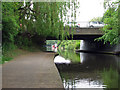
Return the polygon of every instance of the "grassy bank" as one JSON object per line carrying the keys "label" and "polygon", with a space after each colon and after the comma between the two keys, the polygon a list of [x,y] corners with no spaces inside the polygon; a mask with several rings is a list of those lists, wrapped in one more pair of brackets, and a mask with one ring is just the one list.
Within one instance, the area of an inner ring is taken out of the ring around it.
{"label": "grassy bank", "polygon": [[14,58],[18,56],[28,54],[26,53],[34,52],[41,51],[42,48],[41,48],[37,46],[33,46],[29,47],[25,47],[19,48],[17,47],[13,49],[6,51],[4,51],[3,55],[1,56],[2,58],[2,62],[1,60],[0,64],[3,64],[14,59]]}

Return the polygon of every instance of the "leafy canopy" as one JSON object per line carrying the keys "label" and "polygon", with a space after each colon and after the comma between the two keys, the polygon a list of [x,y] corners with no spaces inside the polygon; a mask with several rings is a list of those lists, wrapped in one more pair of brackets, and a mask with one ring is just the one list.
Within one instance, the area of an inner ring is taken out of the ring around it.
{"label": "leafy canopy", "polygon": [[[62,37],[62,38],[68,35],[70,33],[66,33],[65,35],[66,30],[64,30],[64,21],[68,21],[69,19],[67,18],[74,17],[74,19],[76,15],[75,14],[77,13],[73,13],[77,10],[75,10],[78,5],[77,2],[77,0],[76,0],[72,2],[34,2],[31,4],[32,3],[30,2],[26,3],[26,7],[25,5],[24,7],[20,9],[21,17],[20,15],[20,20],[23,26],[22,27],[23,32],[25,31],[29,32],[33,34],[37,33],[37,34],[45,37],[49,36],[53,36],[58,37],[60,34]],[[67,17],[67,12],[68,10],[72,10],[72,12],[71,16],[69,17]],[[33,6],[33,8],[31,8],[31,5],[34,5]],[[71,8],[72,5],[72,9]]]}
{"label": "leafy canopy", "polygon": [[104,34],[103,36],[98,39],[99,40],[104,40],[105,44],[106,42],[110,42],[110,44],[116,44],[120,43],[120,7],[119,2],[114,2],[110,3],[112,2],[108,2],[106,3],[109,7],[105,13],[104,12],[103,20],[105,24],[106,24],[102,30],[103,30]]}

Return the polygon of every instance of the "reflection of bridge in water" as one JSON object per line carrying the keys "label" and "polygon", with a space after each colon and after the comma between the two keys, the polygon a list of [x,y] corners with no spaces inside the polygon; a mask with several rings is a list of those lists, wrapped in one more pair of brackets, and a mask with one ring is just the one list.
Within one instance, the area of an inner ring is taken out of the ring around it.
{"label": "reflection of bridge in water", "polygon": [[[72,72],[71,71],[77,72],[81,72],[86,71],[86,72],[99,71],[103,71],[105,69],[113,68],[118,70],[119,72],[120,70],[120,65],[119,67],[120,63],[120,60],[119,62],[120,57],[112,55],[100,54],[84,53],[77,53],[81,55],[79,57],[81,58],[78,58],[79,60],[79,62],[73,62],[72,59],[70,59],[70,57],[67,58],[66,61],[71,60],[72,61],[68,63],[66,62],[65,64],[64,62],[62,63],[61,61],[57,62],[55,62],[58,67],[58,71],[59,69],[62,70],[64,73],[64,71],[67,72],[65,71],[70,72],[68,71]],[[59,55],[55,57],[54,60],[59,56]]]}
{"label": "reflection of bridge in water", "polygon": [[[83,83],[84,85],[87,84],[86,86],[91,87],[96,87],[97,85],[97,89],[99,87],[104,88],[102,87],[106,87],[106,84],[102,83],[107,80],[112,80],[110,81],[114,84],[118,84],[118,77],[117,79],[116,75],[119,75],[120,69],[119,65],[120,63],[119,58],[120,60],[120,57],[115,56],[111,55],[99,54],[83,53],[79,53],[80,55],[79,62],[73,62],[73,61],[69,56],[66,60],[66,61],[68,60],[72,61],[70,63],[66,62],[67,63],[61,63],[62,60],[58,62],[55,62],[56,65],[64,81],[63,82],[65,86],[70,86],[69,82],[73,84],[70,84],[78,87],[78,85],[82,87],[81,84]],[[59,58],[56,57],[60,57],[59,55],[55,57],[54,61]],[[108,76],[107,77],[107,78],[104,77]],[[94,83],[94,84],[91,83],[95,82]],[[102,90],[104,90],[103,88]],[[71,54],[72,56],[72,53]],[[65,55],[66,57],[66,54]],[[73,82],[75,83],[72,83]]]}

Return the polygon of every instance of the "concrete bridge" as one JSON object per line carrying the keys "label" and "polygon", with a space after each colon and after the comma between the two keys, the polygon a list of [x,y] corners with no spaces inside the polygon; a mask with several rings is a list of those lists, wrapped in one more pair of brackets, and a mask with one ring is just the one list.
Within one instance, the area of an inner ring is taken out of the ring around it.
{"label": "concrete bridge", "polygon": [[74,35],[103,35],[103,32],[100,30],[103,28],[78,28],[78,27],[74,29]]}
{"label": "concrete bridge", "polygon": [[[87,51],[94,52],[98,51],[96,52],[100,53],[98,52],[103,53],[117,54],[120,53],[120,44],[116,45],[110,45],[110,43],[108,43],[104,44],[104,41],[96,41],[93,39],[100,37],[104,34],[101,29],[103,28],[74,28],[73,31],[74,32],[71,32],[71,28],[70,27],[69,32],[70,36],[67,37],[67,40],[82,40],[81,46],[79,47],[81,47],[80,50],[77,51]],[[48,37],[45,39],[50,40],[58,40],[62,37],[60,36],[59,35],[59,39],[58,39],[54,37]],[[72,39],[72,34],[73,33],[73,37]]]}
{"label": "concrete bridge", "polygon": [[[69,32],[70,36],[67,37],[68,40],[73,40],[71,39],[76,40],[81,40],[88,39],[92,38],[90,39],[97,38],[103,35],[103,32],[100,30],[103,28],[82,28],[76,27],[78,28],[73,28],[73,32],[70,27]],[[59,40],[61,36],[60,35],[58,39],[55,37],[48,37],[45,39],[50,40]],[[72,35],[73,33],[73,37],[72,39]]]}

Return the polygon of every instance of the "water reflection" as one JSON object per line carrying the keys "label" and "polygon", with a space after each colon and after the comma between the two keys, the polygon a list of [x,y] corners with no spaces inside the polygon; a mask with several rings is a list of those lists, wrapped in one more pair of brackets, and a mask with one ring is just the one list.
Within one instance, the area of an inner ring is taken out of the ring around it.
{"label": "water reflection", "polygon": [[104,71],[102,73],[102,77],[104,84],[106,84],[108,88],[119,88],[118,90],[120,90],[119,86],[119,74],[117,69],[111,67],[108,69],[104,69]]}
{"label": "water reflection", "polygon": [[[62,51],[58,50],[59,55],[65,58],[65,59],[69,59],[72,63],[80,63],[81,62],[80,58],[80,54],[76,54],[75,52],[71,51]],[[69,52],[69,53],[68,54],[68,52]]]}
{"label": "water reflection", "polygon": [[64,64],[62,63],[68,64],[72,62],[70,60],[66,60],[64,57],[60,56],[56,56],[54,60],[54,62],[58,64],[58,63],[62,64],[60,63]]}
{"label": "water reflection", "polygon": [[[120,68],[119,63],[120,65],[120,57],[115,56],[111,55],[98,54],[82,53],[77,54],[72,51],[60,51],[58,52],[60,56],[58,58],[61,56],[63,56],[61,57],[70,61],[72,61],[68,63],[70,64],[63,63],[59,63],[55,62],[58,69],[62,78],[63,84],[66,89],[67,90],[76,90],[76,88],[101,88],[101,90],[105,89],[105,87],[109,88],[119,88],[119,84],[118,84]],[[55,59],[57,61],[56,56]],[[59,62],[61,59],[58,60]]]}

